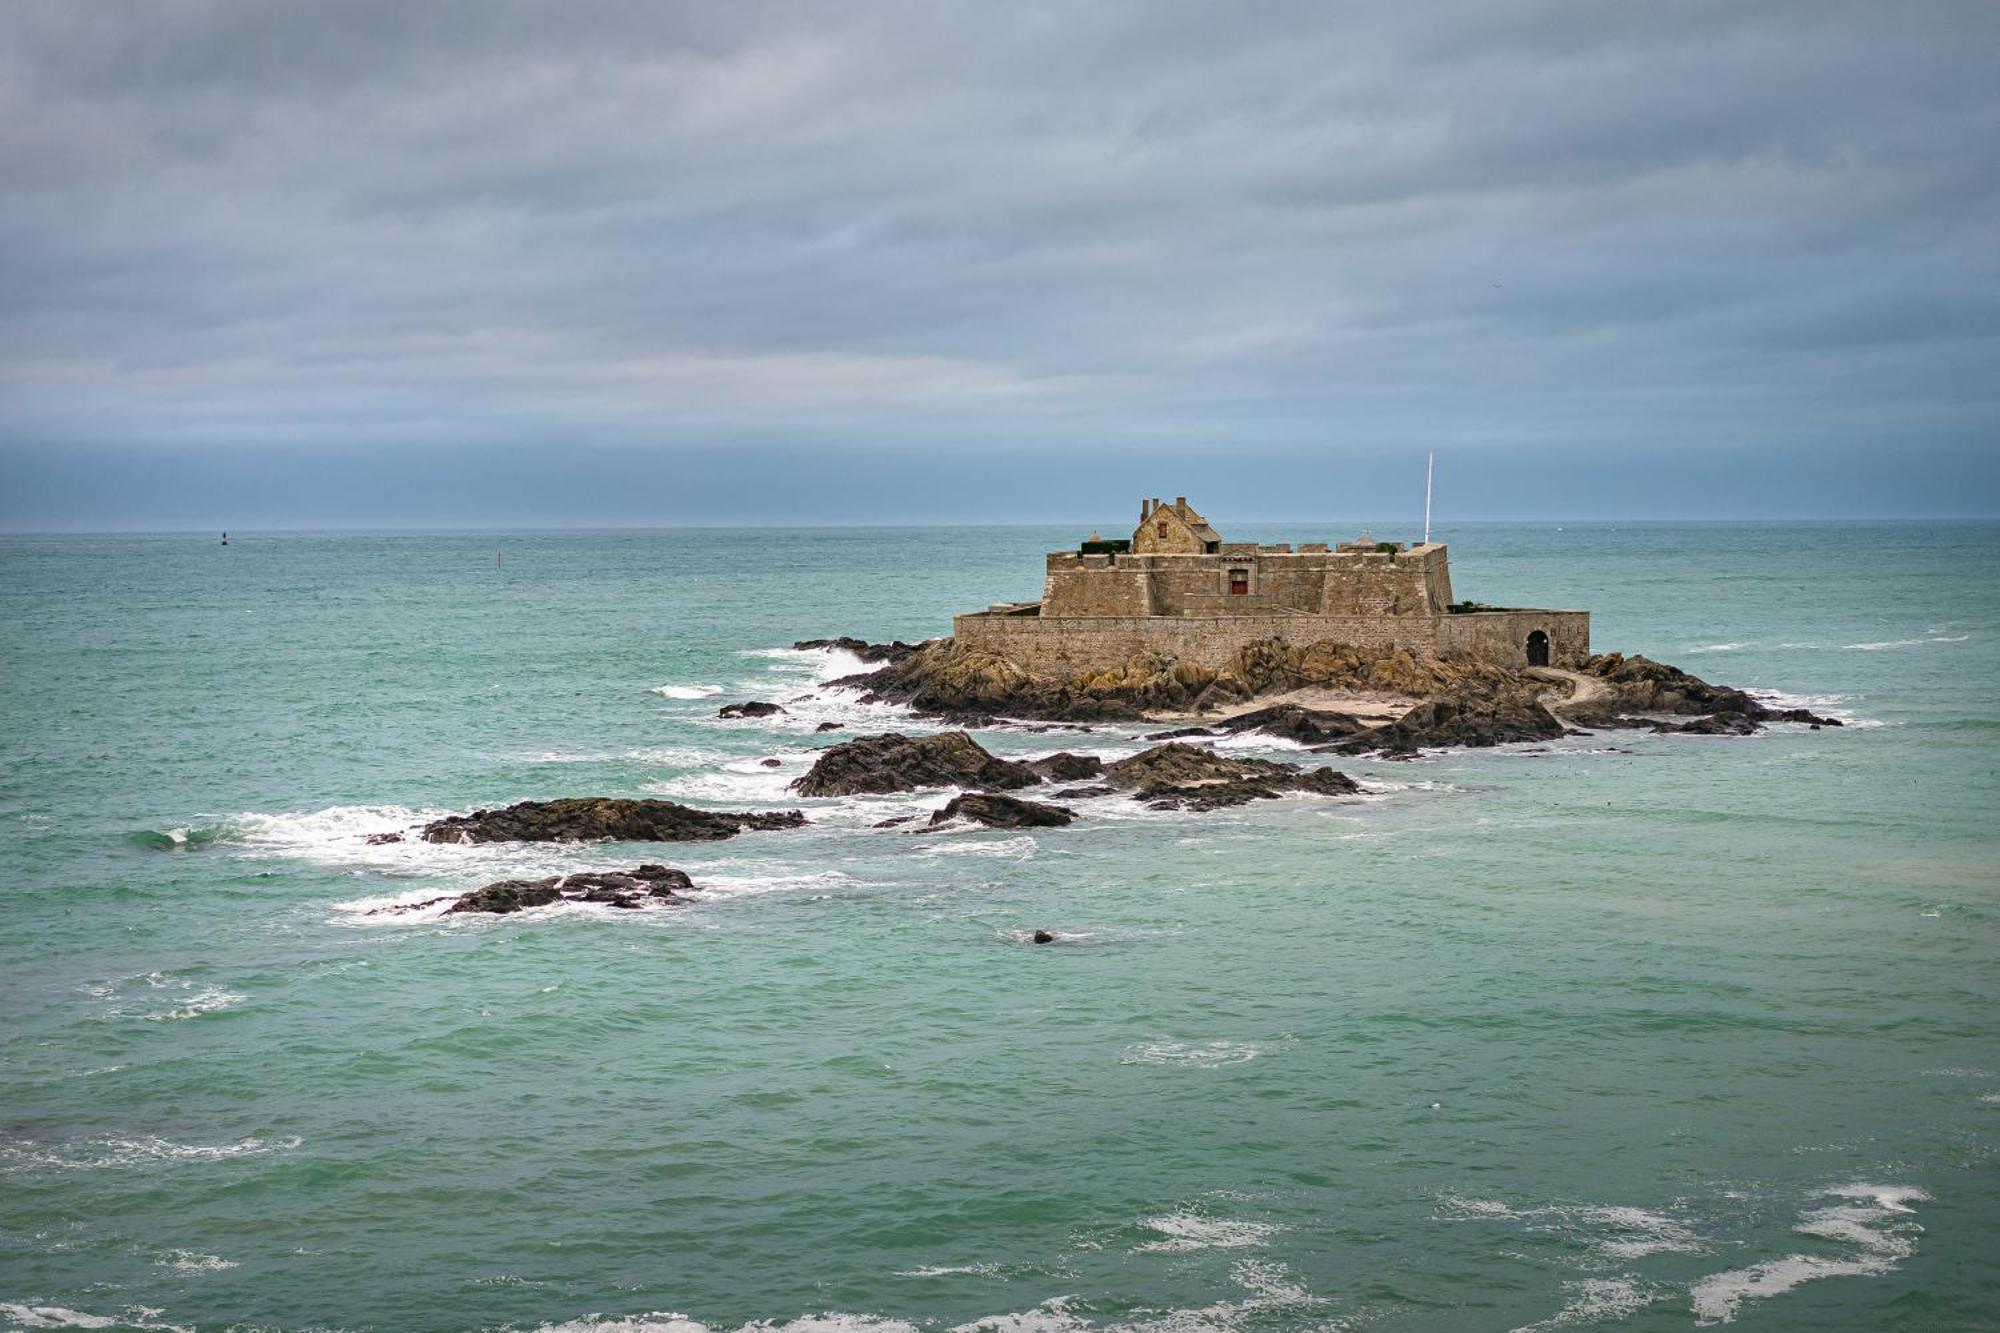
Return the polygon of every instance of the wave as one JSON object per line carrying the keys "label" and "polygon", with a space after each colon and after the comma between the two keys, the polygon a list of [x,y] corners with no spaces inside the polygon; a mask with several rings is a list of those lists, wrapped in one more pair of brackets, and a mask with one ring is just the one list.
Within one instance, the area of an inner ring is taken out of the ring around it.
{"label": "wave", "polygon": [[1849,1246],[1854,1250],[1847,1258],[1798,1253],[1701,1278],[1691,1285],[1697,1324],[1733,1322],[1744,1302],[1778,1296],[1806,1282],[1840,1276],[1881,1276],[1893,1271],[1915,1251],[1921,1227],[1912,1220],[1914,1203],[1930,1198],[1927,1192],[1915,1186],[1882,1186],[1858,1183],[1826,1191],[1825,1197],[1843,1201],[1803,1212],[1794,1232]]}
{"label": "wave", "polygon": [[724,686],[703,684],[686,685],[664,684],[651,688],[648,692],[670,699],[683,700],[692,700],[716,697],[724,693]]}
{"label": "wave", "polygon": [[237,1263],[212,1255],[205,1255],[183,1249],[169,1252],[156,1261],[156,1266],[168,1269],[181,1274],[194,1274],[223,1271],[238,1267]]}
{"label": "wave", "polygon": [[1743,650],[1752,646],[1749,642],[1723,642],[1720,643],[1690,646],[1683,650],[1687,655],[1693,655],[1734,652]]}
{"label": "wave", "polygon": [[1924,637],[1848,644],[1842,646],[1848,650],[1877,651],[1895,648],[1917,646],[1933,643],[1955,643],[1968,641],[1971,635],[1961,634],[1959,635],[1932,635]]}
{"label": "wave", "polygon": [[1747,688],[1744,692],[1760,703],[1772,708],[1787,710],[1801,708],[1833,717],[1847,727],[1858,729],[1870,729],[1887,725],[1880,720],[1860,716],[1846,706],[1850,701],[1849,696],[1834,694],[1798,694],[1781,690],[1757,687]]}

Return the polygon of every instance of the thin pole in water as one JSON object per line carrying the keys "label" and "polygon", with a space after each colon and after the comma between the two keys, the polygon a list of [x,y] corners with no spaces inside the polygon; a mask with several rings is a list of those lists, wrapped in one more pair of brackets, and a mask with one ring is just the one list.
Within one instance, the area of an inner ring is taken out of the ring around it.
{"label": "thin pole in water", "polygon": [[1433,450],[1428,456],[1427,467],[1424,530],[1424,544],[1429,545],[1431,534],[1432,492],[1434,473],[1435,454]]}

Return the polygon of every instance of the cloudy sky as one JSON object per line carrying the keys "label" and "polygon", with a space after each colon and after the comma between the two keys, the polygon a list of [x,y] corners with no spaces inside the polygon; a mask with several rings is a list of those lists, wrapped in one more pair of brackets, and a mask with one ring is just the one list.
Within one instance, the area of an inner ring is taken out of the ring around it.
{"label": "cloudy sky", "polygon": [[1429,449],[1440,456],[1440,505],[1458,517],[1958,515],[2000,511],[2000,4],[1817,0],[1712,3],[908,4],[417,3],[395,0],[15,4],[0,8],[0,527],[1026,520],[1125,514],[1143,493],[1184,494],[1239,517],[1374,516],[1408,508]]}

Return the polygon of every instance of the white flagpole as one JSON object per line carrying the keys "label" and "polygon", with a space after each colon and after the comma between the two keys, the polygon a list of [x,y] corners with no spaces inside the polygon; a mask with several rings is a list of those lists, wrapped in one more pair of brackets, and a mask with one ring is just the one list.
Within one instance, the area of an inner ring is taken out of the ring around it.
{"label": "white flagpole", "polygon": [[1428,457],[1427,467],[1424,530],[1424,542],[1427,546],[1430,542],[1431,531],[1432,487],[1434,475],[1435,454],[1433,450]]}

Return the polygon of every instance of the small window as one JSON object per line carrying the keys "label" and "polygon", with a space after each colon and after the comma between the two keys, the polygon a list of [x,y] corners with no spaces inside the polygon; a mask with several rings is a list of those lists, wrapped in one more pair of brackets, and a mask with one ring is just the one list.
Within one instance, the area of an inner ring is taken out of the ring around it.
{"label": "small window", "polygon": [[1209,541],[1204,544],[1204,552],[1210,554],[1218,553],[1220,544],[1219,541]]}
{"label": "small window", "polygon": [[1247,595],[1249,591],[1249,570],[1240,568],[1229,570],[1229,590],[1232,595]]}
{"label": "small window", "polygon": [[1160,538],[1166,538],[1168,535],[1168,524],[1163,521],[1157,524],[1156,534]]}

